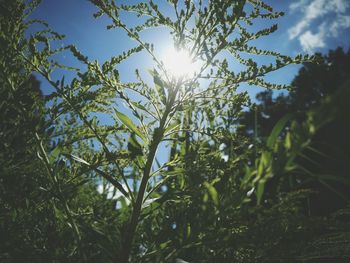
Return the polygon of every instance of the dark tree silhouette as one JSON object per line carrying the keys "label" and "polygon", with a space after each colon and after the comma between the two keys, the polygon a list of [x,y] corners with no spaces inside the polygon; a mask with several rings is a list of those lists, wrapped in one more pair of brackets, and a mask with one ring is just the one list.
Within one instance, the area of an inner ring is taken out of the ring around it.
{"label": "dark tree silhouette", "polygon": [[[311,212],[315,214],[325,214],[343,207],[348,203],[350,197],[347,185],[335,180],[330,184],[325,185],[319,178],[329,178],[333,175],[342,178],[350,178],[347,165],[350,160],[350,128],[349,105],[345,99],[349,98],[350,86],[350,50],[345,53],[341,47],[328,53],[320,64],[305,63],[298,74],[292,82],[293,90],[287,94],[282,94],[274,97],[272,91],[267,91],[257,94],[258,104],[251,110],[245,113],[244,117],[239,121],[243,126],[239,132],[252,135],[256,129],[259,140],[264,140],[270,133],[277,121],[287,114],[294,114],[294,119],[301,123],[306,121],[311,111],[324,107],[324,111],[333,113],[331,118],[313,135],[311,146],[314,151],[308,149],[303,152],[303,157],[298,157],[298,163],[317,176],[313,179],[304,174],[300,176],[304,183],[301,187],[309,187],[319,192],[311,200]],[[329,101],[331,106],[321,106]]]}

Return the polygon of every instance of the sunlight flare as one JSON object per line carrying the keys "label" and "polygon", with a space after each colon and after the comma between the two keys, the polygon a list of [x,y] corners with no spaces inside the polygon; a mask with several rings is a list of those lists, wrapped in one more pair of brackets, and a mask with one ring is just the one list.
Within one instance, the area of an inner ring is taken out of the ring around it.
{"label": "sunlight flare", "polygon": [[164,53],[162,61],[163,61],[165,68],[172,78],[190,78],[194,76],[195,74],[199,72],[200,68],[200,63],[192,58],[190,52],[184,49],[180,50],[176,50],[174,47],[167,49]]}

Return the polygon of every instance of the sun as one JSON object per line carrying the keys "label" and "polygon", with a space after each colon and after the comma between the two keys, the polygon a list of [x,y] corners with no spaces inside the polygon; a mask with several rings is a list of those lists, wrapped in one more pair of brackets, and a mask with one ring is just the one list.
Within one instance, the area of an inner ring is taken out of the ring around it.
{"label": "sun", "polygon": [[162,61],[163,61],[166,70],[171,77],[176,79],[185,78],[192,78],[195,74],[199,72],[200,67],[199,62],[194,60],[191,55],[189,51],[182,49],[178,50],[173,47],[167,49],[164,53]]}

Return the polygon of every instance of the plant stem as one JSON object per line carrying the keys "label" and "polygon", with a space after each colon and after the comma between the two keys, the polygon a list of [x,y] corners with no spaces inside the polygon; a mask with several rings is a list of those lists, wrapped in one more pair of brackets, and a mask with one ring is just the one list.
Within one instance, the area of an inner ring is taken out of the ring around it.
{"label": "plant stem", "polygon": [[134,206],[129,226],[125,236],[124,244],[122,248],[121,255],[121,263],[127,263],[128,261],[132,246],[133,240],[136,230],[138,223],[139,218],[141,211],[144,195],[147,185],[151,169],[157,149],[159,144],[161,140],[161,136],[153,136],[155,140],[152,141],[150,148],[150,150],[144,170],[143,175],[140,186],[135,205]]}
{"label": "plant stem", "polygon": [[130,222],[126,233],[125,234],[124,245],[123,243],[121,254],[121,263],[127,263],[129,259],[132,248],[132,245],[141,212],[144,199],[144,195],[146,190],[148,181],[151,173],[152,166],[158,147],[164,136],[165,127],[167,122],[168,117],[174,103],[177,92],[179,87],[177,87],[174,92],[170,97],[163,115],[159,123],[159,127],[154,130],[152,140],[150,144],[149,151],[144,169],[143,170],[143,175],[135,204],[132,213]]}

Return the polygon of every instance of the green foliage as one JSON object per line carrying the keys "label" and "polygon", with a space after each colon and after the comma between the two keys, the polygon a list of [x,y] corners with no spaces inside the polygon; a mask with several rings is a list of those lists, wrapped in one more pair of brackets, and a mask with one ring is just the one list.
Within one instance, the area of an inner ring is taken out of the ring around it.
{"label": "green foliage", "polygon": [[[261,102],[254,111],[247,112],[240,121],[245,127],[238,132],[248,132],[253,129],[253,119],[257,117],[257,128],[260,139],[264,140],[270,133],[275,131],[271,124],[276,123],[278,119],[282,121],[292,114],[290,121],[283,130],[279,130],[278,141],[274,148],[275,156],[283,157],[286,167],[286,172],[290,175],[285,178],[284,186],[288,189],[302,187],[309,187],[320,192],[318,196],[311,198],[312,211],[316,213],[329,213],[346,205],[349,199],[347,188],[348,183],[346,163],[349,157],[349,141],[346,135],[349,131],[347,120],[348,104],[345,102],[349,95],[349,78],[346,72],[349,61],[349,52],[345,53],[339,48],[325,56],[323,62],[318,65],[306,63],[292,83],[298,87],[287,95],[280,95],[273,99],[271,93],[265,92],[257,95]],[[281,114],[286,116],[281,119]]]}
{"label": "green foliage", "polygon": [[[28,190],[18,204],[7,204],[15,192],[16,183],[10,182],[2,188],[1,202],[7,207],[3,217],[13,220],[0,225],[7,237],[23,219],[25,232],[31,229],[24,239],[17,231],[14,238],[1,246],[1,259],[9,262],[29,253],[16,250],[14,244],[18,242],[30,251],[32,261],[109,262],[170,262],[182,260],[200,262],[292,262],[316,258],[311,244],[321,244],[328,235],[344,243],[348,240],[349,225],[339,223],[337,218],[321,218],[308,214],[305,203],[314,193],[292,185],[300,179],[294,173],[308,169],[297,161],[306,149],[312,149],[312,137],[341,113],[336,103],[345,93],[340,92],[320,103],[318,108],[308,108],[303,119],[297,120],[292,113],[273,123],[274,129],[264,136],[246,134],[238,125],[244,123],[243,107],[250,105],[247,93],[237,93],[238,84],[259,85],[268,89],[278,89],[287,87],[266,82],[264,75],[293,63],[314,62],[322,63],[318,56],[298,55],[293,58],[274,51],[261,50],[252,45],[254,40],[267,36],[277,30],[277,24],[254,32],[251,27],[260,19],[275,19],[283,15],[261,1],[168,1],[173,13],[165,12],[154,0],[131,5],[123,5],[111,0],[90,0],[98,9],[94,17],[106,16],[113,22],[106,29],[122,29],[137,45],[101,64],[91,60],[72,45],[53,50],[51,45],[64,37],[54,32],[43,22],[27,20],[29,13],[38,4],[32,1],[28,6],[19,1],[0,3],[5,13],[1,18],[1,28],[8,28],[1,32],[1,45],[7,48],[1,51],[2,86],[1,95],[12,99],[1,103],[7,125],[1,134],[15,141],[20,137],[26,138],[25,154],[20,155],[9,146],[0,153],[10,156],[3,167],[7,178],[21,181]],[[189,50],[193,60],[201,62],[201,68],[192,76],[173,76],[157,56],[154,44],[143,41],[142,30],[156,30],[160,26],[167,28],[177,49]],[[121,82],[118,70],[119,64],[138,52],[145,52],[154,63],[154,69],[136,69],[134,82]],[[56,91],[43,99],[38,90],[26,93],[32,86],[26,83],[33,72],[41,75]],[[54,61],[52,55],[68,49],[85,70],[66,67]],[[53,73],[62,67],[77,73],[70,83],[65,82],[64,75],[59,81],[52,78]],[[163,143],[170,147],[170,159],[164,165],[157,162],[157,151]],[[33,22],[40,22],[47,29],[33,33],[27,40],[24,36],[25,31]],[[259,65],[253,60],[255,55],[268,56],[274,60],[273,64]],[[124,14],[136,14],[135,26],[131,27],[123,22]],[[329,180],[349,182],[332,175],[315,176],[327,184]],[[30,123],[28,128],[17,112],[28,112]],[[243,69],[239,72],[232,70],[231,61],[241,65]],[[143,77],[148,71],[154,82],[150,84]],[[28,170],[35,181],[23,181]],[[26,165],[18,166],[24,155]],[[330,246],[329,253],[340,254]],[[18,210],[26,217],[18,219]],[[20,170],[18,180],[13,173]],[[16,134],[12,131],[20,131],[26,134]],[[44,107],[46,101],[51,107]],[[284,187],[287,180],[290,186]],[[321,230],[328,225],[327,231]]]}
{"label": "green foliage", "polygon": [[[1,99],[0,106],[1,122],[0,137],[1,141],[0,152],[0,233],[1,237],[0,248],[0,262],[60,262],[64,261],[71,262],[89,261],[98,262],[113,261],[116,256],[110,253],[113,248],[118,247],[118,235],[122,217],[114,210],[115,202],[98,193],[92,180],[80,176],[87,171],[69,162],[62,157],[61,153],[66,151],[71,152],[73,147],[66,141],[57,145],[57,135],[59,128],[55,131],[55,118],[49,118],[56,115],[45,107],[46,99],[41,93],[40,84],[32,74],[32,65],[22,55],[27,52],[31,45],[24,37],[24,31],[33,21],[23,22],[35,3],[27,7],[20,1],[1,1],[1,11],[0,22],[1,32],[0,39],[1,43],[0,88]],[[67,127],[68,137],[71,127]],[[79,151],[84,151],[82,146]]]}

